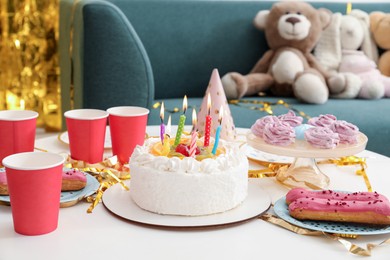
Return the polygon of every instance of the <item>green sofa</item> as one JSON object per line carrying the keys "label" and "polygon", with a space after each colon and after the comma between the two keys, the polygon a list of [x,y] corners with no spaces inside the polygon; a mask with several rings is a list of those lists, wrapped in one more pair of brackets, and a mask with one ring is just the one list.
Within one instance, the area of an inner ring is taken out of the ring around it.
{"label": "green sofa", "polygon": [[[60,0],[60,54],[62,105],[64,112],[72,107],[96,108],[105,109],[123,104],[150,107],[149,124],[160,124],[159,109],[152,106],[159,101],[164,101],[167,110],[172,111],[176,108],[181,108],[184,94],[189,97],[189,105],[199,108],[213,68],[218,68],[221,78],[226,72],[237,71],[245,75],[268,48],[263,33],[254,28],[252,21],[258,10],[269,9],[274,2],[233,0],[229,1],[209,0],[112,0],[108,1],[92,0]],[[279,114],[289,111],[282,105],[273,105],[282,99],[289,107],[312,116],[329,113],[357,125],[369,138],[367,149],[390,157],[390,99],[370,100],[361,100],[331,99],[324,105],[304,104],[293,98],[285,98],[265,96],[245,98],[241,103],[229,104],[236,127],[249,127],[259,118],[266,115],[260,103],[269,102],[274,113]],[[353,7],[368,12],[379,10],[390,13],[390,3],[354,3]],[[312,2],[314,7],[325,7],[334,12],[345,12],[347,3],[323,2]],[[178,122],[179,113],[172,113],[172,123]]]}

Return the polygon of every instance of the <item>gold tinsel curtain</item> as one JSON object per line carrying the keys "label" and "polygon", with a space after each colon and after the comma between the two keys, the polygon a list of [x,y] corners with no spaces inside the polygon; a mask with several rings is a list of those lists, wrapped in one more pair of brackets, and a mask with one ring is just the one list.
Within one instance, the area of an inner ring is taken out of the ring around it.
{"label": "gold tinsel curtain", "polygon": [[38,125],[50,130],[61,130],[61,103],[59,81],[58,42],[59,0],[0,0],[0,95],[0,109],[25,109],[34,110],[39,112]]}

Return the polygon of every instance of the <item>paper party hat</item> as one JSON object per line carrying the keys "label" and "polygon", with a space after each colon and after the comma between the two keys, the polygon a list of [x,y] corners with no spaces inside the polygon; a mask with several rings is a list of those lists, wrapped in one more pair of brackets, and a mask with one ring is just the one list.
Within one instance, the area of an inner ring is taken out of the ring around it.
{"label": "paper party hat", "polygon": [[236,131],[232,116],[229,108],[228,103],[222,84],[219,74],[217,69],[214,69],[211,76],[208,87],[207,87],[201,106],[199,110],[198,115],[197,129],[201,135],[204,135],[205,129],[205,119],[208,114],[207,99],[210,93],[211,101],[210,116],[212,117],[211,132],[211,137],[215,137],[216,129],[219,125],[219,111],[222,106],[223,108],[223,112],[221,124],[222,128],[220,138],[229,141],[233,141],[236,137]]}

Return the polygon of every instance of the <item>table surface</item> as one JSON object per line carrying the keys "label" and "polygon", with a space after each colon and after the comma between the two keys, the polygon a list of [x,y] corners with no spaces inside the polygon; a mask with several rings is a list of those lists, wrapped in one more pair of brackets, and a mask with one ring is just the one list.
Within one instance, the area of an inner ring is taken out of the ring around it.
{"label": "table surface", "polygon": [[[259,219],[253,219],[247,222],[232,226],[191,230],[179,230],[138,225],[120,218],[112,214],[100,203],[90,215],[86,211],[90,204],[82,201],[74,206],[60,209],[59,224],[57,230],[49,234],[38,236],[24,236],[14,232],[10,206],[0,205],[0,260],[17,259],[127,259],[262,259],[269,257],[280,259],[357,259],[357,256],[348,252],[341,243],[324,237],[299,235]],[[390,198],[390,158],[368,151],[363,151],[357,155],[367,158],[367,172],[374,190],[379,192]],[[357,191],[363,191],[367,190],[362,177],[355,174],[357,168],[353,166],[345,166],[339,167],[332,164],[322,164],[319,168],[331,178],[330,189]],[[57,139],[57,134],[37,134],[36,147],[59,153],[63,152],[68,153],[68,146]],[[255,182],[259,189],[264,189],[270,196],[273,203],[285,194],[289,190],[276,182],[274,178],[261,178],[250,180]],[[390,234],[385,235],[363,236],[348,240],[364,248],[367,243],[379,243],[389,238]],[[372,259],[390,259],[390,245],[382,245],[372,250]],[[147,130],[149,134],[154,135],[158,133],[158,126],[149,126]],[[238,129],[238,133],[243,136],[249,130],[245,129]],[[111,154],[109,149],[106,154]]]}

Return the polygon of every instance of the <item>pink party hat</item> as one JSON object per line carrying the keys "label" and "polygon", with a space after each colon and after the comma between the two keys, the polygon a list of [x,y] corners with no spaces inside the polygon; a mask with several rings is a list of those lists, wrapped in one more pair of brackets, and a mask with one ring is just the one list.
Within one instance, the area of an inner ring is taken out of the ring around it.
{"label": "pink party hat", "polygon": [[222,105],[223,111],[221,126],[222,126],[220,138],[229,141],[233,141],[236,137],[236,131],[234,123],[231,114],[226,96],[224,91],[220,77],[217,69],[214,69],[211,76],[208,87],[207,88],[200,108],[198,114],[197,130],[203,137],[205,130],[205,119],[208,114],[207,101],[208,96],[210,93],[211,101],[210,116],[212,117],[211,132],[211,137],[215,137],[216,130],[219,125],[219,111]]}

